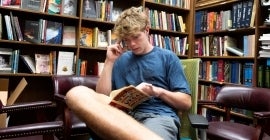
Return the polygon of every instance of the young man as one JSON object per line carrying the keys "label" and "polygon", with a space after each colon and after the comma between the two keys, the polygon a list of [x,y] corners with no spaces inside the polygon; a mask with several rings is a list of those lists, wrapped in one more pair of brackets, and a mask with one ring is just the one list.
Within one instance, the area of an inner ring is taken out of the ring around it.
{"label": "young man", "polygon": [[[68,105],[77,112],[79,116],[86,120],[89,127],[93,129],[97,129],[107,131],[97,135],[101,136],[109,134],[110,139],[118,139],[111,135],[119,136],[121,135],[120,139],[132,138],[136,135],[136,139],[159,139],[158,136],[165,140],[176,140],[178,137],[178,131],[180,124],[177,112],[189,109],[191,106],[191,100],[189,86],[187,82],[181,65],[178,57],[170,51],[151,45],[148,38],[149,34],[149,18],[143,13],[141,8],[132,7],[126,10],[120,15],[115,24],[114,32],[118,39],[123,41],[124,46],[120,46],[120,41],[116,44],[107,47],[107,55],[101,75],[97,84],[96,91],[105,95],[92,93],[93,91],[82,87],[71,90],[67,96]],[[142,103],[129,113],[130,117],[126,114],[108,105],[108,100],[106,95],[109,95],[111,91],[129,85],[134,85],[141,90],[153,97]],[[125,51],[124,47],[128,47],[128,51]],[[80,93],[80,98],[76,94]],[[89,95],[93,96],[91,100]]]}

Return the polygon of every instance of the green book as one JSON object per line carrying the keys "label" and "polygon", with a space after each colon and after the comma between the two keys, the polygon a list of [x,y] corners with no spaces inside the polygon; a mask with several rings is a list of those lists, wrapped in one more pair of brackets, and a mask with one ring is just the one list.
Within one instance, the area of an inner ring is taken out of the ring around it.
{"label": "green book", "polygon": [[263,77],[264,79],[264,73],[263,75],[264,71],[264,66],[263,65],[259,65],[258,69],[258,73],[257,86],[259,87],[263,87],[264,85],[263,80],[264,82]]}
{"label": "green book", "polygon": [[270,88],[270,66],[266,66],[265,71],[265,81],[264,79],[265,82],[264,87],[269,88]]}

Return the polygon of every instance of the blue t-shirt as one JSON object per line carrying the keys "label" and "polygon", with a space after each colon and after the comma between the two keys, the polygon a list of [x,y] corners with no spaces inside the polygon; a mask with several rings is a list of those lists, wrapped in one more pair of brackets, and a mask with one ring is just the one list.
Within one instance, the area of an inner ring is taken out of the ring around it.
{"label": "blue t-shirt", "polygon": [[[136,86],[143,82],[151,83],[155,86],[160,87],[173,92],[177,91],[185,93],[190,95],[190,90],[180,61],[178,57],[172,52],[168,50],[157,47],[155,47],[152,51],[144,55],[136,55],[129,51],[126,52],[119,57],[114,64],[112,76],[112,89],[118,89],[125,86],[132,85]],[[160,99],[155,97],[150,98],[152,99],[146,101],[135,108],[134,110],[146,113],[152,113],[162,115],[170,116],[178,118],[175,109],[170,106],[164,102]]]}

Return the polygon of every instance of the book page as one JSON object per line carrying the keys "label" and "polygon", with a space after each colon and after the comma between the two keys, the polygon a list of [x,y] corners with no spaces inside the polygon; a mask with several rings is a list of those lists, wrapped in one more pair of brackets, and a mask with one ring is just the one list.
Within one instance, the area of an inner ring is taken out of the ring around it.
{"label": "book page", "polygon": [[131,109],[135,108],[136,106],[145,101],[150,97],[145,93],[137,89],[133,85],[129,85],[131,86],[124,87],[120,89],[112,91],[110,95],[111,99],[112,97],[112,102],[125,107]]}

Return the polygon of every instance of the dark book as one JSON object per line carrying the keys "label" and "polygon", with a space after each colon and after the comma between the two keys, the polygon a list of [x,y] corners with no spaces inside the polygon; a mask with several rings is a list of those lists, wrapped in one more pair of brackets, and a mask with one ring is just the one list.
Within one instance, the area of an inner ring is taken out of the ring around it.
{"label": "dark book", "polygon": [[67,15],[76,16],[77,14],[77,0],[62,0],[62,6],[61,13],[59,13],[63,15]]}
{"label": "dark book", "polygon": [[95,0],[84,0],[83,3],[83,12],[82,10],[83,14],[83,17],[86,18],[95,18],[97,17],[97,13]]}
{"label": "dark book", "polygon": [[21,8],[24,9],[36,11],[41,11],[42,7],[41,9],[41,6],[44,0],[21,0]]}
{"label": "dark book", "polygon": [[16,16],[14,16],[14,20],[16,32],[17,33],[18,41],[22,41],[23,40],[23,36],[21,28],[18,17]]}
{"label": "dark book", "polygon": [[41,43],[41,32],[42,34],[41,28],[42,24],[42,20],[25,20],[24,34],[23,32],[24,38],[25,40],[32,43]]}
{"label": "dark book", "polygon": [[62,23],[58,22],[52,21],[47,20],[46,23],[46,35],[45,39],[46,39],[45,43],[48,44],[62,44],[62,37],[63,33],[62,28],[63,30]]}
{"label": "dark book", "polygon": [[266,66],[265,69],[265,78],[264,87],[266,88],[270,88],[270,66]]}
{"label": "dark book", "polygon": [[13,15],[11,11],[10,12],[10,21],[13,35],[13,40],[18,40],[18,39],[15,27],[15,23]]}

